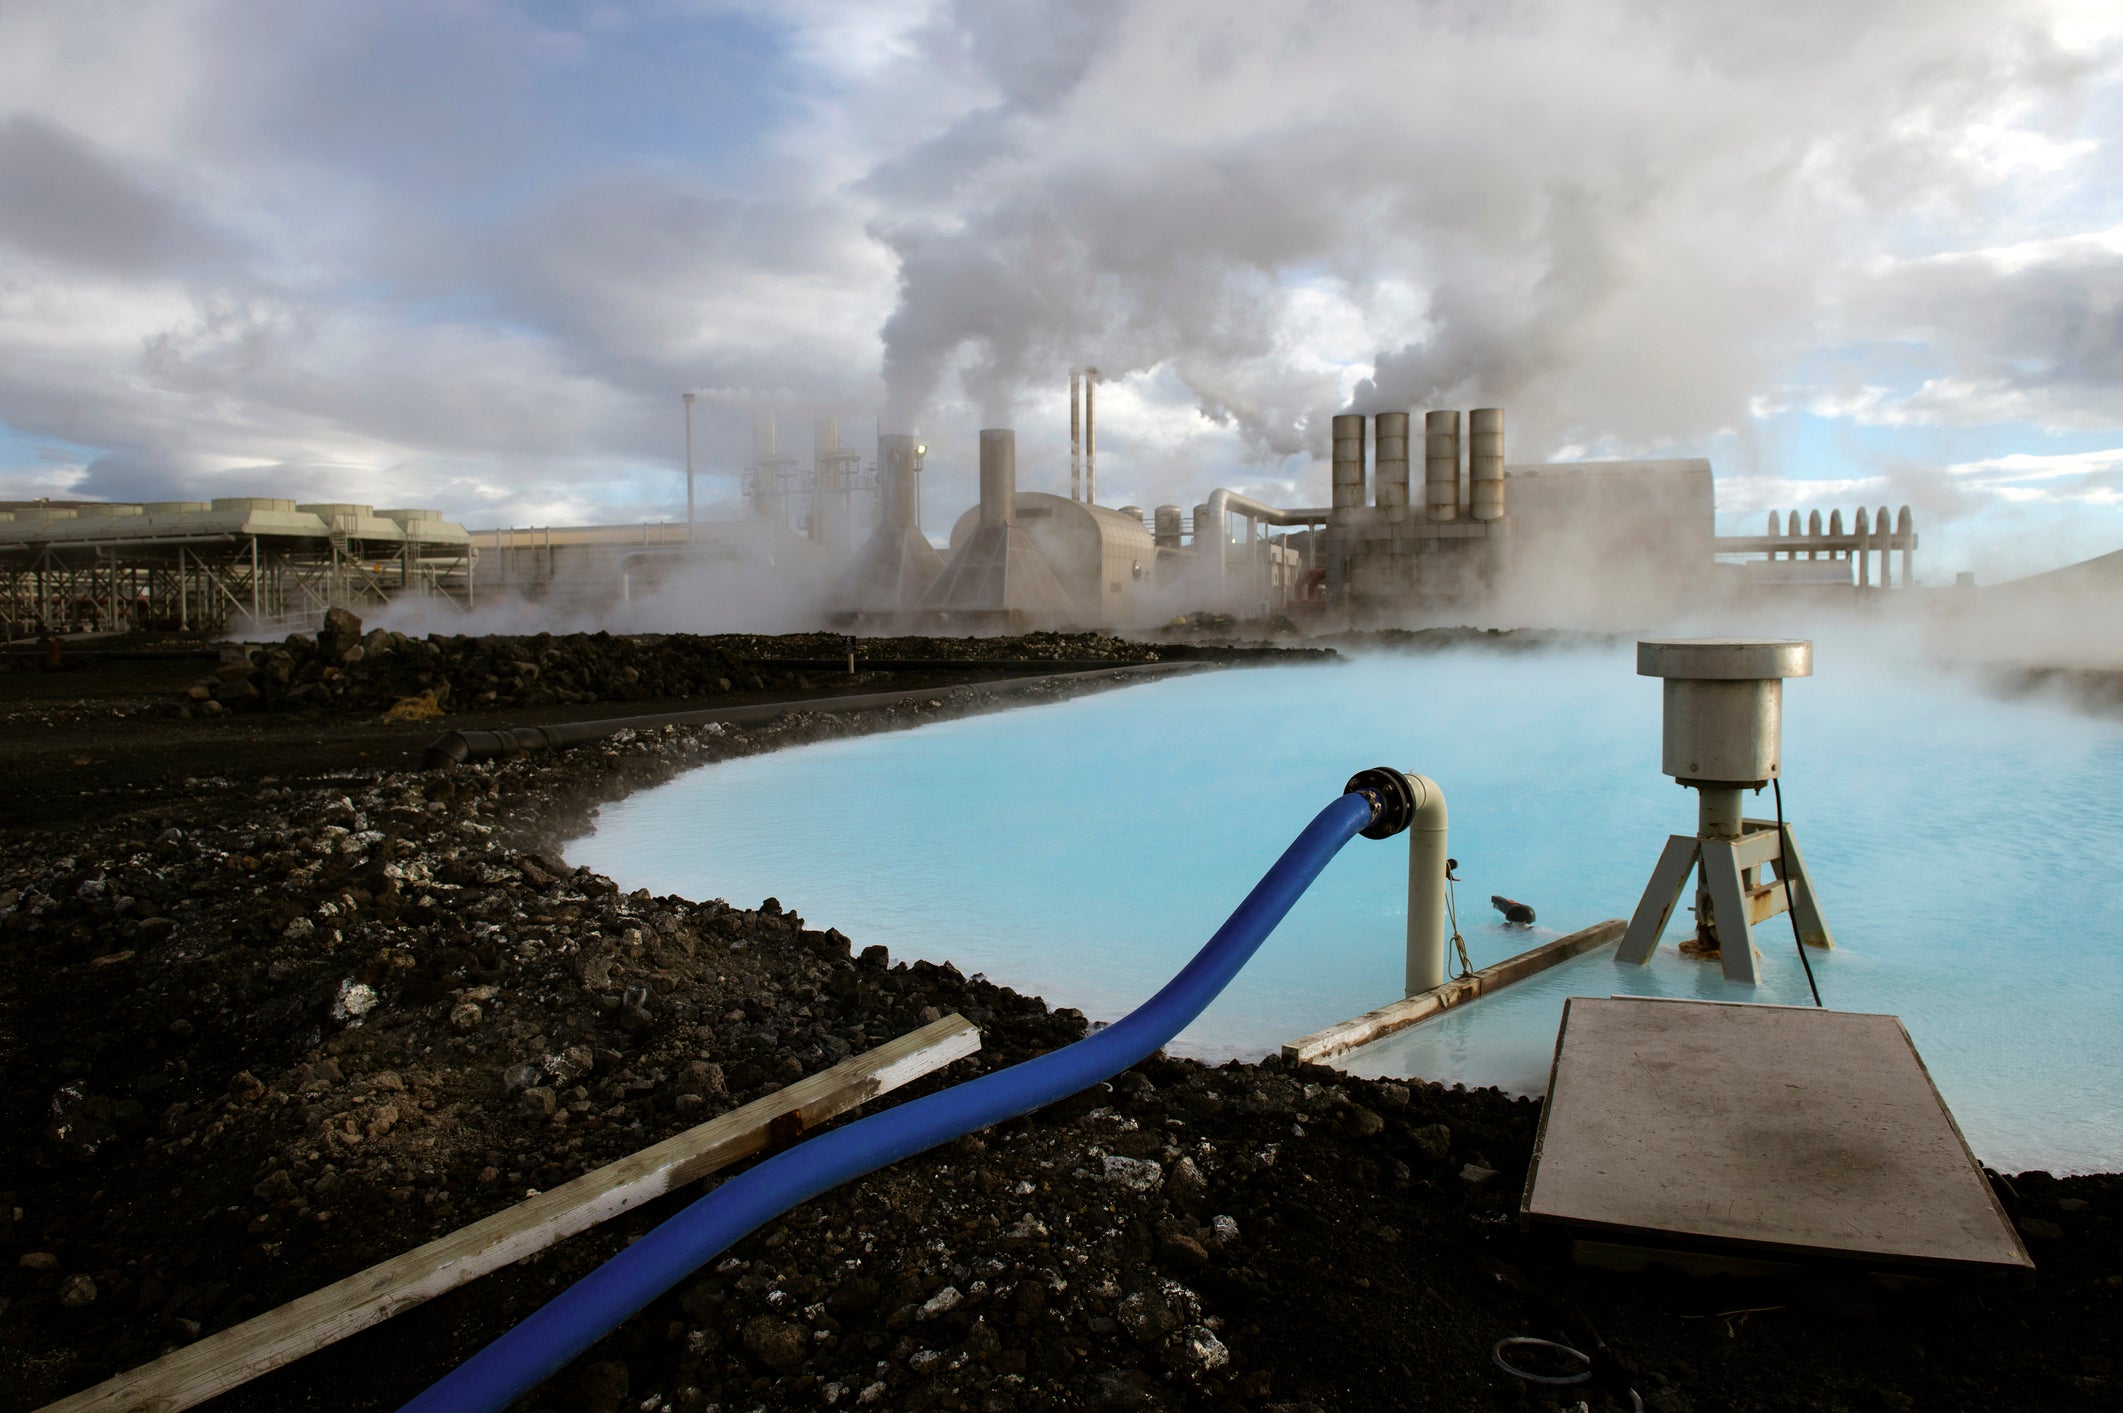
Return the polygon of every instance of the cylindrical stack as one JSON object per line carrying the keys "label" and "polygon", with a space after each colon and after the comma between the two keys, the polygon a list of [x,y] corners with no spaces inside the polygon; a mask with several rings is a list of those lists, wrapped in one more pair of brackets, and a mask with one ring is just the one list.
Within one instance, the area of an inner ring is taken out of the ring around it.
{"label": "cylindrical stack", "polygon": [[1430,411],[1425,415],[1425,504],[1428,517],[1432,522],[1449,522],[1458,519],[1460,451],[1459,415],[1458,411]]}
{"label": "cylindrical stack", "polygon": [[919,498],[915,467],[915,437],[907,434],[881,434],[878,439],[877,459],[880,483],[882,527],[889,529],[919,529]]}
{"label": "cylindrical stack", "polygon": [[1332,419],[1333,454],[1332,469],[1332,508],[1336,510],[1360,508],[1365,504],[1364,475],[1366,420],[1362,415],[1342,414]]}
{"label": "cylindrical stack", "polygon": [[1875,539],[1880,551],[1880,587],[1885,590],[1893,587],[1892,551],[1894,546],[1893,521],[1888,507],[1882,505],[1877,508],[1875,520]]}
{"label": "cylindrical stack", "polygon": [[1479,522],[1501,519],[1505,515],[1504,456],[1504,412],[1496,408],[1474,409],[1469,416],[1470,452],[1469,450],[1471,517]]}
{"label": "cylindrical stack", "polygon": [[1154,542],[1158,549],[1175,549],[1180,547],[1184,532],[1184,513],[1181,507],[1176,505],[1162,505],[1155,508]]}
{"label": "cylindrical stack", "polygon": [[1902,555],[1901,568],[1901,581],[1904,589],[1913,587],[1913,553],[1915,534],[1911,506],[1905,505],[1899,509],[1896,525],[1896,535]]}
{"label": "cylindrical stack", "polygon": [[1082,498],[1081,374],[1080,370],[1072,369],[1070,373],[1070,499],[1079,502]]}
{"label": "cylindrical stack", "polygon": [[1870,573],[1871,537],[1867,509],[1861,506],[1856,509],[1853,530],[1857,543],[1855,554],[1858,588],[1869,588]]}
{"label": "cylindrical stack", "polygon": [[[1767,536],[1772,539],[1780,538],[1782,533],[1782,524],[1779,515],[1773,510],[1767,513]],[[1773,548],[1769,551],[1768,559],[1774,563],[1779,557],[1778,551]]]}
{"label": "cylindrical stack", "polygon": [[982,527],[1007,527],[1016,523],[1014,505],[1015,483],[1014,450],[1014,431],[1007,429],[982,429],[979,434],[980,502]]}
{"label": "cylindrical stack", "polygon": [[1083,373],[1083,504],[1098,505],[1098,369],[1087,367]]}
{"label": "cylindrical stack", "polygon": [[1375,504],[1381,508],[1405,507],[1409,502],[1409,486],[1410,468],[1408,446],[1409,416],[1401,411],[1377,414],[1374,430],[1374,486]]}
{"label": "cylindrical stack", "polygon": [[1205,504],[1197,504],[1192,511],[1193,547],[1197,553],[1197,563],[1201,563],[1199,556],[1207,551],[1217,538],[1224,534],[1224,526],[1213,524],[1209,506]]}

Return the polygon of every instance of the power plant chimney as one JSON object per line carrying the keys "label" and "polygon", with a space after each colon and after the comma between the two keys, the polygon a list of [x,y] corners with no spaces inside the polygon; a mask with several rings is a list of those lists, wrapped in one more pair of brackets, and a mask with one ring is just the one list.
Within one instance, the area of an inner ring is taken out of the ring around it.
{"label": "power plant chimney", "polygon": [[1081,370],[1071,368],[1070,374],[1070,497],[1072,501],[1082,501]]}
{"label": "power plant chimney", "polygon": [[1452,522],[1458,518],[1459,490],[1459,413],[1455,411],[1429,411],[1425,417],[1426,444],[1425,501],[1428,518],[1433,522]]}
{"label": "power plant chimney", "polygon": [[1375,504],[1381,508],[1406,507],[1409,497],[1408,414],[1403,412],[1379,413],[1375,420],[1374,464]]}
{"label": "power plant chimney", "polygon": [[1092,367],[1085,370],[1084,394],[1085,467],[1085,503],[1097,504],[1095,413],[1095,391],[1099,369]]}
{"label": "power plant chimney", "polygon": [[1336,511],[1363,507],[1365,502],[1364,475],[1366,419],[1360,414],[1340,414],[1332,419],[1332,459],[1331,506]]}
{"label": "power plant chimney", "polygon": [[1474,409],[1469,416],[1470,450],[1470,495],[1473,520],[1478,521],[1500,520],[1505,514],[1504,458],[1504,412],[1496,408]]}
{"label": "power plant chimney", "polygon": [[1014,430],[1006,429],[982,429],[979,434],[980,523],[982,527],[1008,527],[1016,524],[1015,500]]}

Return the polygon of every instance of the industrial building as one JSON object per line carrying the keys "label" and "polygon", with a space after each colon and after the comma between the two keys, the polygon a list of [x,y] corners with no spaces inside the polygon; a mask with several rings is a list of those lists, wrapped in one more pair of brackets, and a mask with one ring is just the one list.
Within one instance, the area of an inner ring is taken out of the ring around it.
{"label": "industrial building", "polygon": [[140,626],[255,632],[314,625],[333,606],[361,608],[409,597],[433,598],[468,609],[476,602],[472,537],[433,509],[384,509],[349,503],[303,503],[277,498],[238,497],[199,501],[19,505],[0,512],[0,623],[11,638],[40,632],[111,631]]}

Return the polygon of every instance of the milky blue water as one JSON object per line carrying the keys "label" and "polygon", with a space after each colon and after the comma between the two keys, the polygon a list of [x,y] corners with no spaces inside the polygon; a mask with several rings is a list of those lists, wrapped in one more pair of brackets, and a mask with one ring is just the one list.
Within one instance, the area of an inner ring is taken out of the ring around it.
{"label": "milky blue water", "polygon": [[[1110,1020],[1153,992],[1199,947],[1292,838],[1357,768],[1383,763],[1432,775],[1448,794],[1461,926],[1476,967],[1634,907],[1667,833],[1694,831],[1694,796],[1658,773],[1660,684],[1636,676],[1626,647],[1517,656],[1473,652],[1204,674],[1033,708],[721,763],[610,806],[567,854],[622,884],[753,907],[765,895],[898,959],[930,958]],[[1785,686],[1785,804],[1839,946],[1812,959],[1827,1005],[1900,1015],[1980,1158],[2003,1169],[2123,1170],[2123,727],[2036,702],[1995,702],[1864,643],[1821,644],[1815,677]],[[1255,1055],[1401,995],[1406,842],[1356,840],[1343,851],[1232,987],[1172,1048],[1207,1058]],[[1347,1056],[1349,1070],[1542,1090],[1564,996],[1626,994],[1805,1004],[1805,984],[1783,917],[1756,928],[1765,981],[1748,989],[1672,949],[1693,923],[1681,909],[1655,962],[1630,968],[1596,953]],[[1533,904],[1541,926],[1506,929],[1487,901],[1496,892]]]}

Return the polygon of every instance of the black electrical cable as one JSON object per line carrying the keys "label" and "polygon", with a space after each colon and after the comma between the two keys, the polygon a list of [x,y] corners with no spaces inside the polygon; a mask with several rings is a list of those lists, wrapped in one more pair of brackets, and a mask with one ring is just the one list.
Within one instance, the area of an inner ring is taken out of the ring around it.
{"label": "black electrical cable", "polygon": [[1792,900],[1790,876],[1791,872],[1791,850],[1782,808],[1780,781],[1773,777],[1771,781],[1775,804],[1779,843],[1779,873],[1786,895],[1786,911],[1792,930],[1794,940],[1816,1007],[1824,1008],[1799,929]]}

